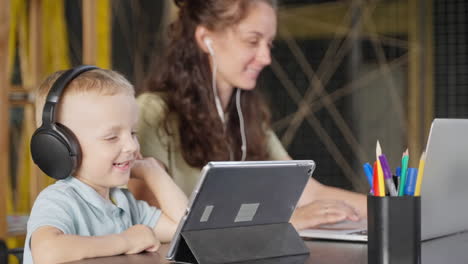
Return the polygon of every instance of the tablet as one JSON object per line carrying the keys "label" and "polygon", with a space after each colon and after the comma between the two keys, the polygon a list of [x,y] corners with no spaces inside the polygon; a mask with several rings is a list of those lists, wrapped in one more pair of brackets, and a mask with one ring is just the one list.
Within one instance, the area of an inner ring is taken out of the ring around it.
{"label": "tablet", "polygon": [[174,260],[181,237],[181,232],[200,230],[283,223],[288,222],[305,187],[315,168],[315,163],[311,160],[291,160],[289,161],[259,161],[237,162],[209,162],[202,170],[200,179],[189,200],[189,204],[185,214],[181,221],[173,238],[166,259]]}

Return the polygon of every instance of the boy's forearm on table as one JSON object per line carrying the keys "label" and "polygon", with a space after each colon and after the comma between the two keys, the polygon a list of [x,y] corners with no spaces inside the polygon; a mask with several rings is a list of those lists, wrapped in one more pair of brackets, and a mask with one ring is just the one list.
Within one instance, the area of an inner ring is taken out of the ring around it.
{"label": "boy's forearm on table", "polygon": [[32,248],[32,252],[35,264],[47,263],[45,264],[59,263],[84,259],[89,258],[119,255],[127,252],[128,246],[125,239],[122,234],[117,234],[102,236],[88,236],[66,235],[62,234],[52,239],[48,239],[44,241],[38,241],[37,246]]}

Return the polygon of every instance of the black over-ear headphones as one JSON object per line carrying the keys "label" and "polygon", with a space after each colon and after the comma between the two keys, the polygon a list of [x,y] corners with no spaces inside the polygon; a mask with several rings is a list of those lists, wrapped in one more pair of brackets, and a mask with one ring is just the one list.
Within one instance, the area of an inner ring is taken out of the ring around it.
{"label": "black over-ear headphones", "polygon": [[63,125],[56,122],[56,107],[64,90],[70,82],[82,73],[88,71],[99,68],[99,67],[83,65],[69,70],[62,74],[54,83],[47,96],[43,110],[42,117],[42,125],[34,133],[31,139],[31,153],[33,160],[44,173],[53,178],[58,180],[63,179],[71,175],[78,167],[81,161],[81,152],[79,143],[72,131]]}

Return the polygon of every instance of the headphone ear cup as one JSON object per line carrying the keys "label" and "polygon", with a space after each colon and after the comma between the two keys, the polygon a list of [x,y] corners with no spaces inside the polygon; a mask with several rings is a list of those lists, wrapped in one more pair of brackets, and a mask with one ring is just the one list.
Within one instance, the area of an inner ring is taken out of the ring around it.
{"label": "headphone ear cup", "polygon": [[31,153],[33,160],[44,173],[53,178],[58,180],[63,179],[73,174],[78,167],[81,161],[81,151],[77,140],[71,130],[60,124],[56,123],[45,127],[40,127],[33,135],[31,141]]}

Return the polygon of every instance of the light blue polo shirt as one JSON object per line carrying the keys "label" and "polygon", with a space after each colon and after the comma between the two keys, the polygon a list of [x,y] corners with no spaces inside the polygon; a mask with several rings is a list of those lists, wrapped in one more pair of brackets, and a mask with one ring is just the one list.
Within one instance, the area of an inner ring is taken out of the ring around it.
{"label": "light blue polo shirt", "polygon": [[27,225],[27,233],[24,251],[23,264],[33,264],[30,246],[30,238],[32,233],[41,226],[51,226],[59,229],[65,234],[85,236],[100,236],[120,233],[134,225],[141,224],[146,225],[153,229],[162,212],[156,208],[149,205],[144,201],[136,200],[132,194],[126,189],[114,188],[110,189],[110,196],[115,204],[105,199],[101,196],[92,188],[74,177],[69,177],[49,186],[40,193],[34,203]]}

